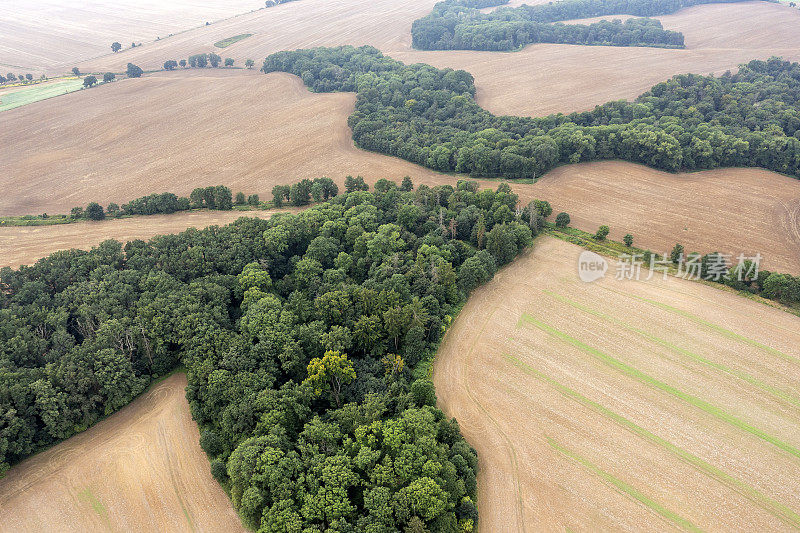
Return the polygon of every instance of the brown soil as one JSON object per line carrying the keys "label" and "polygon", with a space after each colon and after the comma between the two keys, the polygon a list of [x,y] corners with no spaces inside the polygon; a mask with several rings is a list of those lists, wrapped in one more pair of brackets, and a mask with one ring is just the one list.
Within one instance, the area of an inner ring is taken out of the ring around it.
{"label": "brown soil", "polygon": [[[441,409],[458,420],[466,439],[477,449],[480,459],[479,487],[480,531],[657,531],[678,529],[776,531],[798,527],[800,465],[796,457],[725,419],[727,415],[796,450],[800,443],[800,375],[798,317],[713,287],[683,280],[615,281],[613,263],[605,280],[586,285],[577,278],[579,247],[545,237],[529,252],[499,273],[492,282],[476,290],[449,331],[435,361],[434,379]],[[709,403],[709,410],[679,397],[684,394]]]}
{"label": "brown soil", "polygon": [[212,531],[245,532],[225,492],[210,474],[209,461],[199,445],[199,430],[191,417],[184,390],[187,384],[185,374],[175,374],[119,412],[82,433],[13,467],[0,482],[0,531],[9,532],[31,531]]}

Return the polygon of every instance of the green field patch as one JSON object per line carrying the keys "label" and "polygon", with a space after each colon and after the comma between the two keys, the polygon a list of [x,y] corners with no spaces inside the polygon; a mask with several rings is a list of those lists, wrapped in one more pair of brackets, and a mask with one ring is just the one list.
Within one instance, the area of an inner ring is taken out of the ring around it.
{"label": "green field patch", "polygon": [[641,371],[548,325],[527,314],[523,314],[520,322],[528,323],[558,339],[577,348],[587,354],[592,356],[612,368],[644,384],[660,390],[693,406],[734,427],[751,434],[800,459],[800,449],[793,446],[749,424],[743,420],[728,413],[723,409],[697,397],[680,390]]}
{"label": "green field patch", "polygon": [[227,38],[217,42],[213,45],[218,48],[225,48],[240,41],[249,37],[254,34],[246,33],[248,34],[242,34]]}
{"label": "green field patch", "polygon": [[91,490],[89,487],[78,493],[78,498],[83,502],[89,504],[95,513],[99,516],[101,520],[106,526],[108,530],[112,530],[108,515],[108,511],[102,503]]}
{"label": "green field patch", "polygon": [[25,105],[65,94],[79,90],[83,87],[83,79],[73,79],[49,83],[45,83],[27,87],[21,87],[18,89],[7,92],[0,93],[0,112],[16,108]]}
{"label": "green field patch", "polygon": [[738,341],[768,352],[792,363],[800,364],[800,360],[779,350],[734,332],[683,310],[670,306],[666,304],[631,294],[624,293],[605,287],[602,288],[624,296],[629,296],[677,315],[688,319],[696,323],[704,326],[730,339]]}
{"label": "green field patch", "polygon": [[585,458],[573,451],[568,449],[549,437],[547,437],[548,443],[556,450],[563,455],[573,460],[623,493],[631,497],[682,529],[689,531],[698,532],[703,531],[683,517],[668,509],[658,502],[649,497],[634,487],[600,468]]}
{"label": "green field patch", "polygon": [[726,374],[733,376],[761,389],[769,394],[800,408],[800,400],[787,393],[768,384],[746,373],[709,360],[697,354],[630,325],[623,321],[610,316],[550,291],[542,290],[545,294],[561,302],[587,313],[612,323],[663,347],[680,354],[692,360],[708,366]]}
{"label": "green field patch", "polygon": [[688,451],[662,438],[621,415],[594,401],[525,363],[513,356],[504,353],[503,357],[527,374],[554,388],[564,396],[595,412],[608,418],[639,437],[661,447],[715,480],[744,496],[794,528],[800,528],[800,516],[791,509],[781,503],[771,499],[756,489],[725,472]]}

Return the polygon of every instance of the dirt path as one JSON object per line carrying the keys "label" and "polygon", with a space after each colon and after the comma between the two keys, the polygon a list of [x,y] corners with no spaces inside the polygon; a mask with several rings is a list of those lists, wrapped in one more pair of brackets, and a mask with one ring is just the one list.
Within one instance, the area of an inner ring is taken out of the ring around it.
{"label": "dirt path", "polygon": [[198,427],[191,417],[185,396],[186,374],[175,374],[119,412],[84,432],[15,466],[0,482],[0,531],[14,532],[27,531],[221,531],[231,532],[245,531],[220,485],[211,477],[208,459],[200,447]]}
{"label": "dirt path", "polygon": [[714,288],[680,280],[642,282],[606,280],[586,285],[577,278],[578,247],[547,237],[472,296],[449,331],[437,357],[433,374],[441,407],[458,421],[468,441],[478,450],[480,460],[479,489],[481,531],[712,530],[785,530],[800,527],[800,497],[794,488],[800,476],[800,329],[795,316]]}

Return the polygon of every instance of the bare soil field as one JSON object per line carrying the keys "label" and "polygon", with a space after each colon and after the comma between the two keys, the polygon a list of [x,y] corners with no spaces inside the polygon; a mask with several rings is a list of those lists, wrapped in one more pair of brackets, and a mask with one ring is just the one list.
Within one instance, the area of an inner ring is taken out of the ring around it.
{"label": "bare soil field", "polygon": [[199,445],[199,431],[191,416],[185,396],[186,374],[174,374],[122,410],[84,432],[13,467],[0,482],[0,508],[4,517],[0,521],[0,532],[37,531],[214,531],[245,532],[222,487],[211,477],[208,459]]}
{"label": "bare soil field", "polygon": [[268,218],[279,212],[297,212],[296,208],[270,211],[255,210],[243,212],[239,211],[211,211],[207,210],[177,213],[169,215],[140,216],[96,222],[83,222],[50,226],[4,227],[0,228],[0,268],[8,266],[14,268],[27,264],[32,264],[37,260],[59,250],[78,249],[88,250],[106,240],[114,239],[123,243],[141,238],[145,240],[157,235],[178,233],[189,228],[201,229],[213,225],[225,225],[233,222],[241,217]]}
{"label": "bare soil field", "polygon": [[80,61],[103,54],[111,53],[110,46],[115,41],[128,48],[132,42],[146,42],[175,33],[204,25],[207,21],[214,21],[263,7],[264,2],[256,0],[171,0],[167,2],[154,0],[27,0],[5,6],[0,24],[0,65],[21,67],[29,71],[53,73],[68,70]]}
{"label": "bare soil field", "polygon": [[532,116],[587,110],[611,100],[635,98],[657,83],[680,73],[720,74],[750,60],[780,56],[792,60],[800,60],[800,11],[784,5],[762,2],[703,5],[683,10],[673,15],[659,17],[665,28],[683,32],[686,38],[687,49],[678,50],[632,47],[595,47],[549,44],[531,45],[518,52],[493,52],[459,51],[425,52],[398,48],[385,50],[393,57],[408,63],[423,62],[442,68],[448,67],[467,70],[475,76],[478,103],[493,113]]}
{"label": "bare soil field", "polygon": [[764,258],[764,266],[777,271],[800,274],[800,180],[761,169],[723,169],[685,174],[672,174],[625,162],[608,161],[559,167],[531,186],[511,185],[521,196],[547,199],[553,206],[555,215],[562,210],[570,214],[573,227],[594,233],[601,224],[611,226],[611,238],[621,241],[624,234],[633,233],[637,245],[660,253],[669,252],[676,243],[682,243],[687,250],[705,253],[715,252],[754,255],[759,252]]}
{"label": "bare soil field", "polygon": [[223,184],[234,190],[269,198],[273,186],[326,175],[341,182],[346,175],[362,175],[367,179],[412,177],[416,181],[437,175],[432,171],[392,157],[362,151],[354,146],[346,118],[354,111],[354,94],[311,94],[299,78],[288,74],[246,75],[241,70],[166,73],[113,83],[3,112],[4,126],[0,132],[0,165],[5,193],[0,199],[0,215],[66,213],[72,207],[93,201],[122,203],[150,193],[168,191],[187,196],[194,187]]}
{"label": "bare soil field", "polygon": [[400,3],[390,0],[301,0],[280,5],[226,20],[151,43],[145,43],[143,47],[86,61],[80,65],[83,70],[121,70],[130,61],[145,68],[160,68],[165,60],[185,58],[191,54],[214,51],[213,43],[238,34],[252,33],[252,36],[224,49],[224,53],[216,50],[222,56],[235,58],[240,66],[246,58],[254,59],[259,67],[266,55],[279,51],[321,46],[356,45],[372,45],[384,50],[409,49],[411,41],[410,29],[413,21],[429,13],[437,0],[424,0],[408,3]]}
{"label": "bare soil field", "polygon": [[784,531],[800,527],[800,494],[796,490],[800,472],[800,339],[797,316],[717,288],[685,280],[616,281],[613,263],[605,279],[588,285],[579,281],[577,267],[581,248],[547,237],[473,294],[446,336],[436,360],[433,375],[441,409],[457,419],[466,438],[478,450],[480,530],[486,532],[557,531]]}

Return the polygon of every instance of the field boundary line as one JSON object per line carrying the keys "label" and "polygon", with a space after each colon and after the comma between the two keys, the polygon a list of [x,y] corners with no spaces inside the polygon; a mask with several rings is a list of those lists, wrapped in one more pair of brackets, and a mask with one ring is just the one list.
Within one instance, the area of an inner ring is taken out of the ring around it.
{"label": "field boundary line", "polygon": [[561,302],[587,313],[612,322],[617,325],[663,347],[673,351],[693,360],[742,380],[763,390],[795,406],[800,408],[800,400],[783,391],[772,386],[746,373],[709,360],[689,350],[680,347],[628,324],[614,317],[592,309],[549,290],[543,289],[543,293]]}
{"label": "field boundary line", "polygon": [[772,436],[737,417],[728,413],[723,409],[700,398],[682,391],[643,372],[546,324],[527,314],[523,314],[520,321],[532,324],[536,328],[594,357],[605,364],[642,383],[662,391],[691,405],[734,427],[751,434],[794,456],[796,459],[800,459],[800,449]]}
{"label": "field boundary line", "polygon": [[702,532],[702,530],[686,519],[674,512],[668,509],[658,502],[649,497],[631,485],[607,472],[575,452],[563,446],[549,436],[545,435],[548,444],[561,454],[576,462],[608,483],[616,487],[618,491],[631,497],[639,502],[649,509],[655,512],[665,519],[685,530],[695,532]]}
{"label": "field boundary line", "polygon": [[631,420],[599,403],[594,401],[511,355],[504,353],[503,356],[525,373],[554,388],[564,396],[610,419],[639,437],[664,448],[668,451],[705,474],[757,504],[786,523],[796,528],[800,528],[800,516],[789,507],[764,495],[755,488],[697,456],[642,427]]}

